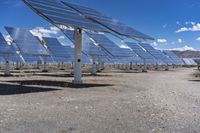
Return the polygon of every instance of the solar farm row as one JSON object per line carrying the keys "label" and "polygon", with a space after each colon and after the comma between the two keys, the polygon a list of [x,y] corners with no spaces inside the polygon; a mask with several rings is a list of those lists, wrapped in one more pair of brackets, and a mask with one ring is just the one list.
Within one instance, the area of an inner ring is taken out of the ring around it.
{"label": "solar farm row", "polygon": [[120,39],[124,39],[141,40],[138,42],[149,40],[154,40],[153,38],[117,20],[107,16],[99,12],[94,9],[70,3],[60,0],[22,0],[30,9],[56,27],[60,29],[67,38],[74,44],[74,48],[62,45],[56,38],[43,37],[42,40],[32,35],[29,30],[10,27],[5,27],[5,28],[13,40],[12,45],[7,45],[2,35],[0,36],[1,46],[3,47],[0,52],[6,61],[6,66],[8,66],[10,59],[15,61],[24,63],[31,62],[37,62],[41,61],[45,64],[59,62],[65,63],[74,62],[74,84],[82,84],[81,75],[81,67],[82,63],[93,63],[95,67],[95,63],[124,64],[143,64],[144,66],[149,65],[182,65],[183,61],[174,54],[165,50],[164,52],[155,49],[150,45],[145,43],[125,42],[124,44],[128,48],[122,48],[117,44],[106,36],[106,34],[111,34]]}
{"label": "solar farm row", "polygon": [[[128,42],[126,43],[129,48],[121,48],[111,40],[103,34],[92,33],[86,32],[88,40],[84,43],[82,52],[87,57],[92,58],[96,58],[108,63],[113,61],[115,63],[129,63],[131,62],[141,64],[143,63],[143,60],[147,60],[147,64],[172,65],[172,64],[176,65],[180,65],[184,63],[176,56],[173,52],[167,51],[162,52],[153,48],[153,47],[148,44],[138,43],[134,43]],[[68,46],[64,46],[55,38],[42,37],[45,44],[41,44],[41,42],[32,35],[29,30],[22,29],[9,27],[6,27],[6,29],[12,38],[14,43],[10,47],[5,40],[1,34],[1,44],[2,49],[1,53],[10,53],[15,56],[17,56],[17,50],[22,56],[24,61],[27,62],[31,62],[31,61],[35,62],[39,60],[44,60],[43,57],[48,56],[48,62],[71,62],[74,60],[73,57],[74,49]],[[66,30],[65,35],[73,41],[73,30]],[[14,48],[13,46],[17,46]]]}

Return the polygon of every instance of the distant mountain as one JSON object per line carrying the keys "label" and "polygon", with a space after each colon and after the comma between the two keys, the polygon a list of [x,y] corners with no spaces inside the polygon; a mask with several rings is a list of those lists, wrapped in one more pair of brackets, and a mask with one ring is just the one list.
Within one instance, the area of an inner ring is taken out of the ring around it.
{"label": "distant mountain", "polygon": [[192,51],[188,50],[186,51],[173,51],[178,57],[183,58],[200,58],[200,51]]}

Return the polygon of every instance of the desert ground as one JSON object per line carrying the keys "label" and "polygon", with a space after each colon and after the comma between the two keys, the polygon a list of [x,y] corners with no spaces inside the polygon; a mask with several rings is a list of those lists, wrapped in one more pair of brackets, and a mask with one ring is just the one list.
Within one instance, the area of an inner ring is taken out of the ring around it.
{"label": "desert ground", "polygon": [[169,71],[149,71],[149,73],[116,71],[104,71],[96,76],[92,76],[88,74],[84,74],[84,81],[85,85],[81,86],[74,86],[70,84],[72,77],[69,71],[64,71],[44,73],[34,72],[35,73],[20,72],[11,77],[0,77],[0,133],[174,133],[195,133],[200,131],[200,80],[196,68],[176,68]]}

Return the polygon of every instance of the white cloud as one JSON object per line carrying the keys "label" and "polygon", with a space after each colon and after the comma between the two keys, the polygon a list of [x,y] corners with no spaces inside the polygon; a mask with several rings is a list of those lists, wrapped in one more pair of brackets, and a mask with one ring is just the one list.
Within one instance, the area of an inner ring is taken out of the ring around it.
{"label": "white cloud", "polygon": [[165,39],[158,39],[150,44],[153,46],[156,46],[166,44],[167,42],[167,40]]}
{"label": "white cloud", "polygon": [[192,47],[185,45],[184,47],[176,48],[170,49],[170,50],[183,51],[188,51],[186,50],[194,51],[198,51]]}
{"label": "white cloud", "polygon": [[196,25],[193,21],[192,23],[191,21],[192,27],[188,27],[187,29],[187,27],[183,27],[177,30],[176,29],[176,33],[184,32],[189,31],[200,31],[200,23],[196,23]]}
{"label": "white cloud", "polygon": [[178,40],[178,43],[183,43],[183,41],[180,37]]}
{"label": "white cloud", "polygon": [[33,29],[30,31],[34,36],[37,36],[41,38],[42,37],[53,37],[54,35],[54,37],[58,35],[59,34],[59,30],[57,28],[51,27],[49,28],[51,29],[47,29],[43,27],[37,27]]}
{"label": "white cloud", "polygon": [[71,41],[69,41],[57,27],[52,26],[48,28],[41,27],[37,27],[29,31],[33,34],[33,35],[39,37],[41,39],[43,38],[41,37],[46,37],[57,38],[62,45],[72,45]]}
{"label": "white cloud", "polygon": [[11,35],[4,35],[4,37],[8,44],[11,45],[13,41],[11,37],[9,36]]}
{"label": "white cloud", "polygon": [[177,33],[184,32],[184,31],[188,31],[188,28],[184,27],[179,29],[175,32]]}
{"label": "white cloud", "polygon": [[66,38],[63,36],[59,36],[58,38],[59,40],[64,39]]}
{"label": "white cloud", "polygon": [[120,45],[120,48],[125,48],[129,49],[130,48],[126,45]]}
{"label": "white cloud", "polygon": [[49,28],[39,27],[37,27],[29,31],[33,34],[33,35],[39,37],[41,39],[43,37],[51,37],[56,38],[61,41],[65,39],[65,38],[57,27],[53,27],[53,26]]}
{"label": "white cloud", "polygon": [[158,46],[158,43],[156,42],[152,42],[151,45],[154,46]]}
{"label": "white cloud", "polygon": [[199,37],[195,40],[200,41],[200,37]]}
{"label": "white cloud", "polygon": [[185,22],[186,25],[190,25],[189,24],[193,25],[197,24],[196,23],[192,21],[190,22]]}
{"label": "white cloud", "polygon": [[157,39],[157,42],[161,44],[166,43],[167,43],[167,40],[165,39]]}

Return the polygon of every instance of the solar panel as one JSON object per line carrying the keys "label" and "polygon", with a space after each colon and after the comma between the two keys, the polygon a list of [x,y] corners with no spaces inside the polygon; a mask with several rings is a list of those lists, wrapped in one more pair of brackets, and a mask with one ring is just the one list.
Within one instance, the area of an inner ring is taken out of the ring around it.
{"label": "solar panel", "polygon": [[148,52],[157,59],[158,62],[159,60],[159,64],[173,64],[173,63],[170,58],[169,58],[166,56],[160,51],[153,48],[150,44],[140,43],[139,45],[141,46]]}
{"label": "solar panel", "polygon": [[2,34],[0,32],[0,54],[6,54],[7,53],[14,54],[15,52],[12,46],[9,46]]}
{"label": "solar panel", "polygon": [[32,55],[22,54],[21,54],[23,59],[25,63],[30,64],[37,64],[38,61],[42,61],[43,60],[41,56]]}
{"label": "solar panel", "polygon": [[68,54],[68,50],[67,47],[64,46],[60,44],[60,42],[55,38],[53,38],[43,37],[44,40],[47,46],[47,47],[52,55],[55,57],[60,57],[55,59],[58,59],[64,61],[68,60],[70,57],[71,56],[69,52]]}
{"label": "solar panel", "polygon": [[74,36],[74,30],[64,30],[63,32],[67,37],[73,44],[75,43]]}
{"label": "solar panel", "polygon": [[94,57],[94,56],[98,57],[107,56],[104,52],[99,49],[101,48],[99,48],[95,45],[92,43],[88,43],[84,45],[83,48],[84,53],[87,53],[89,55]]}
{"label": "solar panel", "polygon": [[173,52],[168,50],[164,50],[163,53],[173,60],[175,64],[175,65],[179,65],[183,64],[182,60],[174,53]]}
{"label": "solar panel", "polygon": [[129,47],[141,58],[144,60],[145,59],[148,65],[149,64],[157,64],[158,62],[154,57],[139,45],[135,43],[130,42],[126,42],[126,43],[128,46]]}
{"label": "solar panel", "polygon": [[[97,57],[108,56],[99,48],[88,38],[86,34],[84,34],[83,45],[83,51],[82,49],[83,53],[84,53],[90,56],[95,57]],[[65,30],[64,33],[74,44],[74,31],[72,30]]]}
{"label": "solar panel", "polygon": [[183,60],[186,66],[187,65],[197,65],[197,63],[191,58],[183,58]]}
{"label": "solar panel", "polygon": [[20,62],[24,63],[22,58],[20,57],[21,56],[16,53],[14,53],[13,55],[12,53],[11,60],[13,62]]}
{"label": "solar panel", "polygon": [[74,9],[83,15],[88,19],[100,24],[105,27],[118,34],[123,36],[132,37],[140,38],[144,39],[148,39],[152,40],[154,38],[149,37],[149,36],[142,33],[122,23],[117,20],[114,19],[106,16],[99,12],[93,9],[86,7],[69,3],[62,1],[67,7],[70,7]]}
{"label": "solar panel", "polygon": [[5,28],[10,35],[14,41],[14,42],[17,46],[21,54],[36,55],[49,55],[49,54],[42,44],[31,34],[29,30],[16,28],[9,27],[5,27]]}
{"label": "solar panel", "polygon": [[190,63],[194,65],[198,65],[197,64],[194,60],[195,59],[190,59]]}
{"label": "solar panel", "polygon": [[134,54],[131,50],[127,49],[125,49],[121,48],[112,41],[106,37],[106,36],[102,34],[92,33],[87,32],[88,34],[99,46],[100,47],[109,54],[114,57],[122,58],[127,57],[133,57],[138,55],[134,55]]}
{"label": "solar panel", "polygon": [[86,19],[82,16],[76,11],[62,4],[61,2],[53,0],[23,0],[25,3],[26,4],[30,7],[38,14],[46,19],[50,22],[54,24],[63,25],[67,26],[83,28],[93,30],[99,31],[103,31],[108,32],[108,30],[107,29]]}
{"label": "solar panel", "polygon": [[5,60],[3,56],[0,56],[0,64],[4,64],[5,62]]}

